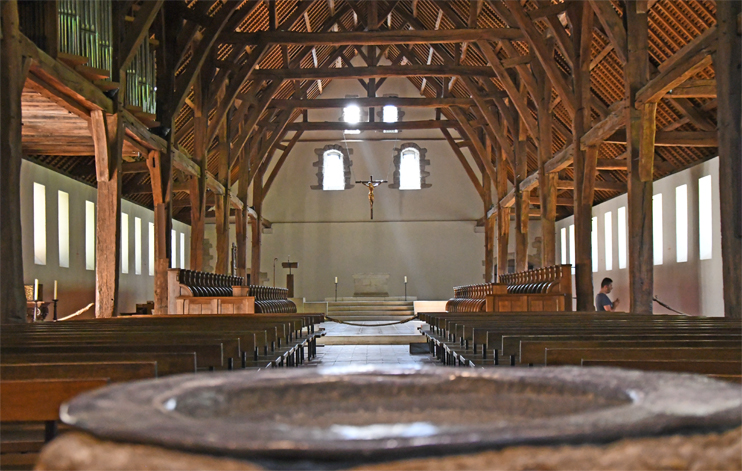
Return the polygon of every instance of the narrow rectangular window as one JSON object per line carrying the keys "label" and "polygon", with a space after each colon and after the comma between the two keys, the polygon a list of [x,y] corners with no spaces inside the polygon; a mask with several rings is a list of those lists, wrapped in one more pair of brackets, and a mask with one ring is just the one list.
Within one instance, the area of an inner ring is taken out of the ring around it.
{"label": "narrow rectangular window", "polygon": [[34,183],[33,188],[33,200],[34,242],[34,263],[40,265],[46,265],[46,203],[45,186],[38,183]]}
{"label": "narrow rectangular window", "polygon": [[153,222],[149,222],[149,242],[148,246],[149,258],[149,266],[148,268],[149,272],[149,276],[154,276],[155,272],[155,228]]}
{"label": "narrow rectangular window", "polygon": [[662,206],[662,193],[653,196],[652,203],[652,215],[653,223],[652,227],[653,235],[653,251],[654,265],[663,265],[663,230],[662,223],[663,219]]}
{"label": "narrow rectangular window", "polygon": [[567,230],[566,228],[562,228],[560,233],[561,235],[561,262],[563,265],[568,263],[567,260]]}
{"label": "narrow rectangular window", "polygon": [[86,200],[85,209],[86,213],[85,236],[86,270],[95,270],[95,255],[96,235],[95,224],[96,226],[95,203]]}
{"label": "narrow rectangular window", "polygon": [[[355,105],[350,105],[345,107],[343,111],[343,121],[350,124],[358,124],[361,120],[361,110],[359,106]],[[361,130],[355,129],[349,129],[344,131],[345,134],[359,134]]]}
{"label": "narrow rectangular window", "polygon": [[141,220],[139,217],[135,217],[134,222],[134,231],[135,253],[135,275],[141,275],[142,265],[142,241]]}
{"label": "narrow rectangular window", "polygon": [[572,273],[575,274],[575,258],[576,260],[575,251],[575,237],[574,224],[569,226],[569,242],[570,258],[570,262],[572,266]]}
{"label": "narrow rectangular window", "polygon": [[680,263],[688,261],[688,217],[687,194],[687,186],[686,184],[676,187],[676,261]]}
{"label": "narrow rectangular window", "polygon": [[[385,105],[382,109],[382,117],[384,123],[397,123],[399,116],[399,112],[397,107],[393,105]],[[399,130],[394,129],[392,130],[384,130],[383,133],[397,133]]]}
{"label": "narrow rectangular window", "polygon": [[610,212],[605,213],[605,259],[606,271],[611,271],[613,266],[613,262],[612,257],[613,253],[612,250],[612,212],[608,211]]}
{"label": "narrow rectangular window", "polygon": [[184,233],[180,233],[180,266],[181,268],[185,268],[185,235]]}
{"label": "narrow rectangular window", "polygon": [[177,244],[177,233],[173,228],[171,231],[171,268],[177,268],[177,260],[176,256],[177,252],[176,248]]}
{"label": "narrow rectangular window", "polygon": [[627,250],[626,239],[627,235],[626,228],[626,214],[625,207],[619,207],[617,211],[618,246],[618,259],[619,269],[625,269],[627,266]]}
{"label": "narrow rectangular window", "polygon": [[710,260],[712,257],[712,240],[713,236],[712,217],[712,187],[711,176],[709,175],[699,179],[699,198],[698,202],[699,206],[699,256],[700,260]]}
{"label": "narrow rectangular window", "polygon": [[129,270],[129,223],[128,225],[129,219],[128,214],[122,212],[121,215],[121,274],[128,274]]}
{"label": "narrow rectangular window", "polygon": [[58,228],[59,250],[59,266],[65,268],[69,268],[69,194],[60,190],[58,193]]}
{"label": "narrow rectangular window", "polygon": [[592,255],[592,271],[597,273],[599,264],[598,237],[598,218],[593,216],[592,221],[591,241]]}

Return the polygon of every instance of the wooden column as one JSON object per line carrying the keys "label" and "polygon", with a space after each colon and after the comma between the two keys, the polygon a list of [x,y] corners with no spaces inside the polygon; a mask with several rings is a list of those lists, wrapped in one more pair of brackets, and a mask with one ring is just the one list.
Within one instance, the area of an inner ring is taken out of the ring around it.
{"label": "wooden column", "polygon": [[[574,192],[575,258],[575,284],[577,300],[577,311],[594,311],[591,237],[592,225],[592,210],[597,160],[597,152],[588,152],[575,145],[574,160],[575,185]],[[590,103],[591,99],[590,84],[590,49],[593,31],[593,11],[589,2],[578,2],[571,5],[569,12],[574,31],[580,33],[573,35],[575,58],[573,70],[573,79],[575,98],[577,107],[573,121],[573,136],[577,143],[591,125]]]}
{"label": "wooden column", "polygon": [[497,207],[497,271],[498,277],[508,273],[508,250],[510,226],[510,208],[504,206],[501,201],[508,191],[507,184],[507,165],[501,151],[496,147],[495,157],[496,159],[496,190],[498,202]]}
{"label": "wooden column", "polygon": [[121,235],[121,158],[123,146],[123,121],[120,114],[107,115],[102,111],[96,110],[91,112],[90,126],[94,144],[97,182],[96,241],[96,293],[95,312],[96,317],[113,317],[117,312]]}
{"label": "wooden column", "polygon": [[[489,210],[492,208],[493,201],[492,194],[492,182],[489,175],[486,171],[482,173],[482,184],[484,191],[483,203],[484,207],[485,248],[484,271],[484,279],[485,283],[490,283],[494,281],[495,269],[495,256],[494,251],[495,243],[496,227],[494,223],[494,217],[488,217]],[[487,151],[484,158],[492,160],[492,144],[485,136],[485,147]]]}
{"label": "wooden column", "polygon": [[517,136],[517,141],[514,146],[516,159],[514,184],[515,192],[515,241],[516,245],[515,250],[515,272],[520,272],[528,270],[528,235],[530,200],[530,191],[521,191],[520,184],[527,176],[527,154],[526,150],[527,138],[527,133],[525,124],[522,119],[516,119],[516,129],[513,136]]}
{"label": "wooden column", "polygon": [[739,2],[731,1],[717,2],[718,47],[715,59],[715,70],[719,100],[718,111],[719,151],[722,251],[725,317],[742,318],[742,93],[741,89],[742,77],[742,7]]}
{"label": "wooden column", "polygon": [[157,72],[156,112],[160,127],[153,130],[166,140],[167,146],[165,153],[150,152],[147,160],[152,185],[154,212],[155,241],[154,314],[168,314],[168,271],[171,265],[172,195],[172,165],[174,149],[174,91],[177,50],[177,31],[173,28],[168,27],[168,20],[177,15],[175,5],[166,1],[154,23],[156,38],[160,41],[156,51],[158,64]]}
{"label": "wooden column", "polygon": [[228,123],[231,117],[228,117],[220,127],[219,134],[219,152],[218,181],[225,187],[225,194],[216,196],[215,214],[216,220],[217,250],[217,260],[215,269],[215,273],[222,274],[229,274],[229,256],[230,252],[229,245],[230,219],[230,138],[228,130]]}
{"label": "wooden column", "polygon": [[[544,166],[552,156],[552,123],[553,117],[549,107],[551,100],[551,84],[543,68],[540,63],[534,62],[532,66],[539,86],[538,104],[539,147],[538,151],[539,163],[539,190],[542,238],[541,259],[541,267],[552,266],[556,264],[556,231],[555,227],[558,173],[547,173]],[[548,50],[553,51],[553,40],[547,42]]]}
{"label": "wooden column", "polygon": [[252,182],[253,188],[253,206],[258,216],[252,220],[251,255],[251,284],[260,285],[260,269],[261,253],[262,231],[262,214],[263,192],[263,183],[264,169],[258,169]]}
{"label": "wooden column", "polygon": [[0,24],[2,28],[2,37],[0,45],[0,173],[2,180],[0,187],[0,206],[2,214],[0,218],[0,279],[0,323],[24,323],[26,319],[26,303],[23,285],[24,281],[23,270],[20,189],[20,174],[22,158],[21,137],[22,118],[21,113],[21,95],[25,77],[19,39],[19,21],[16,0],[0,2]]}
{"label": "wooden column", "polygon": [[237,210],[235,219],[236,231],[237,259],[237,266],[238,276],[245,277],[248,275],[247,264],[247,250],[249,233],[248,198],[248,180],[249,176],[248,161],[248,155],[244,148],[240,153],[240,159],[238,177],[238,185],[237,196],[243,204],[242,210]]}
{"label": "wooden column", "polygon": [[627,129],[628,175],[628,250],[629,286],[629,311],[637,313],[652,313],[653,284],[652,181],[643,181],[641,177],[640,154],[642,135],[641,117],[642,111],[636,108],[636,94],[647,82],[649,78],[648,45],[648,18],[645,9],[639,8],[643,2],[631,0],[626,3],[628,59],[625,68],[625,94],[627,101],[627,114],[626,125]]}
{"label": "wooden column", "polygon": [[208,149],[209,143],[205,141],[208,130],[208,110],[206,106],[208,94],[208,84],[204,77],[200,74],[194,85],[194,123],[193,127],[194,141],[194,153],[193,158],[200,168],[200,174],[190,179],[190,189],[189,194],[191,206],[191,238],[190,269],[198,271],[204,270],[203,258],[204,240],[204,224],[206,205],[206,178]]}

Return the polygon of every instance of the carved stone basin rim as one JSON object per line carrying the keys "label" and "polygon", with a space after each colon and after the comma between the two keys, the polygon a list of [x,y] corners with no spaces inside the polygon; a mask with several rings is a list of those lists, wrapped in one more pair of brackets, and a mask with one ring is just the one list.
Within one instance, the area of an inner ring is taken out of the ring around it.
{"label": "carved stone basin rim", "polygon": [[602,442],[630,436],[655,435],[687,430],[717,430],[739,426],[742,414],[742,395],[737,386],[699,376],[599,368],[501,368],[488,370],[433,368],[429,369],[350,367],[172,376],[164,379],[118,384],[82,395],[61,407],[62,421],[104,439],[158,445],[182,450],[246,458],[333,460],[383,459],[428,454],[456,453],[519,444],[538,444]]}

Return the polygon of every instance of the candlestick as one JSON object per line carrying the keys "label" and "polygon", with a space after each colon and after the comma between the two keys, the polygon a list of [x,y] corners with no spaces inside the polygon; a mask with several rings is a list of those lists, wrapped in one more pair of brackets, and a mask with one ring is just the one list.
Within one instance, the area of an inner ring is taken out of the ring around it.
{"label": "candlestick", "polygon": [[55,323],[58,319],[57,314],[57,304],[58,300],[56,299],[53,300],[54,305],[54,309],[53,320]]}
{"label": "candlestick", "polygon": [[34,301],[38,300],[38,279],[35,279],[34,282]]}
{"label": "candlestick", "polygon": [[53,298],[54,300],[58,299],[57,292],[58,294],[58,282],[56,279],[54,282],[54,294]]}

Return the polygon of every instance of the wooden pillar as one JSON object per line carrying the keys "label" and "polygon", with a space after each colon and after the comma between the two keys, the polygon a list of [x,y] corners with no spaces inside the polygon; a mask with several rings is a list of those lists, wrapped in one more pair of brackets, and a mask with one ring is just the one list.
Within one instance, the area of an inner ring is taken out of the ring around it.
{"label": "wooden pillar", "polygon": [[576,107],[576,111],[573,120],[573,134],[575,142],[574,161],[574,214],[575,236],[575,280],[578,311],[594,311],[592,261],[592,210],[597,160],[597,151],[584,151],[579,144],[580,139],[591,126],[590,97],[590,49],[593,30],[593,11],[589,2],[573,3],[570,9],[572,26],[577,33],[573,35],[575,58],[573,66],[573,79]]}
{"label": "wooden pillar", "polygon": [[514,130],[514,136],[517,136],[517,141],[514,146],[516,159],[514,184],[515,196],[515,271],[520,272],[528,270],[528,235],[530,204],[530,191],[521,191],[520,184],[528,175],[526,146],[527,140],[527,132],[525,124],[522,119],[516,119],[517,130]]}
{"label": "wooden pillar", "polygon": [[247,249],[249,233],[248,198],[248,180],[249,176],[248,161],[248,156],[244,149],[240,152],[240,159],[238,177],[238,185],[237,196],[243,204],[242,210],[237,210],[235,219],[236,231],[237,259],[237,266],[238,276],[245,277],[248,275],[247,264]]}
{"label": "wooden pillar", "polygon": [[[485,251],[484,268],[484,279],[485,283],[490,283],[494,281],[495,269],[495,256],[494,251],[495,243],[496,227],[494,223],[494,217],[488,217],[489,210],[492,208],[493,201],[492,194],[492,180],[486,171],[482,173],[482,184],[484,191],[484,196],[483,200],[484,206]],[[485,145],[486,153],[485,158],[492,160],[492,145],[488,138],[485,137]]]}
{"label": "wooden pillar", "polygon": [[251,255],[251,284],[260,285],[260,269],[261,253],[262,231],[262,214],[263,192],[263,182],[264,170],[259,167],[252,182],[253,188],[253,206],[258,216],[252,222]]}
{"label": "wooden pillar", "polygon": [[718,48],[715,58],[715,70],[719,99],[718,112],[719,152],[722,250],[725,317],[742,318],[742,89],[742,30],[742,4],[734,1],[722,1],[717,3]]}
{"label": "wooden pillar", "polygon": [[2,28],[2,37],[0,45],[0,173],[2,180],[0,187],[0,205],[2,213],[0,220],[0,274],[0,323],[24,323],[26,319],[26,306],[23,269],[20,191],[20,174],[22,158],[21,137],[22,116],[21,109],[21,95],[25,77],[19,39],[19,20],[16,0],[0,2],[0,24]]}
{"label": "wooden pillar", "polygon": [[222,274],[229,274],[229,262],[230,246],[229,242],[230,222],[230,138],[228,130],[228,123],[231,117],[228,117],[220,127],[219,134],[219,154],[218,179],[225,189],[224,195],[216,195],[215,215],[216,219],[217,251],[217,260],[215,269],[215,273]]}
{"label": "wooden pillar", "polygon": [[653,300],[653,261],[652,204],[653,188],[652,181],[642,181],[640,165],[640,152],[642,136],[642,111],[636,108],[636,94],[647,82],[649,78],[648,45],[648,17],[645,9],[640,8],[642,1],[629,0],[626,5],[628,59],[624,69],[625,73],[625,94],[627,101],[627,139],[628,165],[628,257],[629,279],[629,311],[636,313],[651,313]]}
{"label": "wooden pillar", "polygon": [[[556,265],[556,231],[555,227],[558,173],[547,173],[545,165],[552,156],[552,127],[553,115],[549,108],[551,100],[551,83],[543,67],[539,61],[533,61],[532,66],[539,87],[538,106],[539,144],[538,152],[539,190],[541,226],[542,237],[541,262],[542,267]],[[547,39],[548,50],[553,52],[554,46],[554,39]]]}
{"label": "wooden pillar", "polygon": [[117,311],[121,237],[121,158],[123,146],[123,121],[120,114],[106,115],[102,110],[93,110],[91,114],[90,126],[94,144],[97,182],[96,241],[96,267],[95,314],[97,318],[114,316]]}
{"label": "wooden pillar", "polygon": [[174,103],[175,66],[177,46],[177,31],[173,28],[168,27],[168,20],[176,14],[174,5],[167,1],[161,9],[159,16],[154,23],[156,37],[159,41],[156,51],[157,64],[156,79],[157,84],[156,101],[157,118],[161,126],[154,131],[166,139],[167,147],[164,153],[150,152],[147,160],[153,193],[155,240],[154,314],[168,314],[168,271],[171,265],[172,195],[172,157],[175,150],[174,143]]}
{"label": "wooden pillar", "polygon": [[191,238],[190,269],[198,271],[205,270],[203,261],[206,200],[206,182],[207,158],[209,143],[205,141],[208,130],[208,112],[206,105],[208,94],[208,85],[203,75],[200,74],[194,85],[194,123],[193,127],[194,141],[194,153],[193,158],[200,168],[200,174],[190,179],[190,189],[189,194],[191,206]]}
{"label": "wooden pillar", "polygon": [[496,174],[497,178],[496,182],[497,204],[497,271],[498,277],[508,273],[508,250],[510,226],[510,208],[504,206],[501,202],[503,198],[508,192],[507,183],[507,165],[501,150],[496,147]]}

